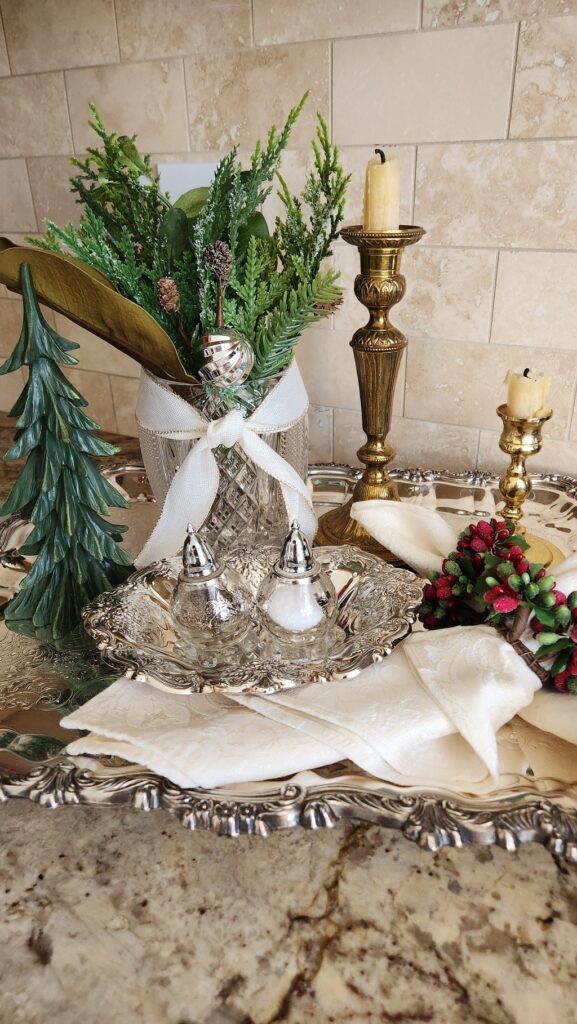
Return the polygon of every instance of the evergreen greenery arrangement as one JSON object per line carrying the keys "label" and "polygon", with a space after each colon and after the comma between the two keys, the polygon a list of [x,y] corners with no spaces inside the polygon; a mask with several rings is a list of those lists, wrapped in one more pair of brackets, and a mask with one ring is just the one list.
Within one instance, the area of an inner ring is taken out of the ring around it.
{"label": "evergreen greenery arrangement", "polygon": [[[282,130],[271,127],[265,145],[257,143],[247,169],[242,168],[236,146],[218,165],[211,187],[191,190],[173,203],[161,190],[149,158],[138,153],[136,139],[107,132],[94,105],[92,125],[102,144],[89,149],[86,159],[72,161],[77,171],[70,184],[83,208],[79,226],[60,227],[48,221],[44,238],[35,244],[43,249],[70,255],[102,272],[124,295],[150,313],[171,338],[186,372],[195,376],[202,362],[202,336],[216,324],[217,282],[205,259],[206,248],[217,241],[228,245],[232,254],[232,271],[224,304],[224,322],[245,336],[256,353],[251,379],[270,376],[287,365],[299,336],[308,325],[331,314],[342,298],[336,273],[323,265],[342,221],[348,177],[344,174],[336,147],[331,145],[324,119],[318,115],[317,137],[312,144],[314,161],[300,196],[293,196],[279,173],[281,157],[307,96],[291,111]],[[284,218],[277,218],[271,233],[260,208],[274,187],[275,175],[280,182],[279,195],[284,208]]]}
{"label": "evergreen greenery arrangement", "polygon": [[0,512],[0,516],[17,513],[33,524],[33,530],[19,550],[23,555],[35,555],[34,565],[21,584],[20,590],[4,609],[5,620],[12,630],[56,642],[70,634],[80,624],[80,611],[92,598],[124,581],[132,568],[131,558],[118,545],[126,526],[116,525],[103,518],[111,507],[127,507],[122,494],[102,477],[93,456],[107,456],[119,450],[93,435],[99,426],[81,410],[87,404],[59,367],[78,363],[69,353],[79,346],[64,339],[48,325],[39,309],[29,268],[25,263],[20,273],[25,315],[20,338],[11,356],[0,367],[0,374],[6,374],[26,366],[28,370],[28,381],[9,415],[18,418],[14,442],[4,458],[12,460],[28,458]]}

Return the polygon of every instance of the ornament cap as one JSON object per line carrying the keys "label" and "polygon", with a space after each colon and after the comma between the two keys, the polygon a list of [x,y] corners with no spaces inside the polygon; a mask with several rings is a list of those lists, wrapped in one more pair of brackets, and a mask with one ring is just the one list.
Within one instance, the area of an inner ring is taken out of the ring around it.
{"label": "ornament cap", "polygon": [[280,557],[275,566],[275,571],[284,576],[293,577],[303,577],[308,576],[317,568],[315,563],[308,540],[305,535],[300,529],[298,522],[294,519],[289,532],[284,539]]}
{"label": "ornament cap", "polygon": [[220,574],[221,568],[209,544],[194,530],[193,526],[189,523],[187,527],[187,535],[184,542],[182,555],[183,567],[181,576],[186,579],[205,579],[209,577],[214,577]]}

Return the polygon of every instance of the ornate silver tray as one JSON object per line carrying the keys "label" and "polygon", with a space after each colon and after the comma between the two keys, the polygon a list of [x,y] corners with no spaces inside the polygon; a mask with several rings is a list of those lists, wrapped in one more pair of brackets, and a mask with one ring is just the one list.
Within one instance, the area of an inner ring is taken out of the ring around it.
{"label": "ornate silver tray", "polygon": [[[75,735],[60,728],[60,718],[88,700],[115,677],[98,653],[85,650],[80,642],[59,654],[32,640],[11,633],[0,622],[0,801],[22,796],[48,808],[77,804],[128,805],[145,810],[162,808],[176,816],[187,829],[210,829],[220,835],[267,834],[279,829],[301,826],[308,828],[329,827],[346,818],[401,830],[407,838],[432,851],[444,845],[497,844],[511,850],[526,842],[540,842],[557,854],[577,863],[577,764],[552,738],[546,758],[529,760],[522,774],[503,776],[495,790],[479,798],[463,793],[383,784],[345,762],[289,779],[209,791],[183,790],[145,769],[107,758],[68,758],[61,751]],[[465,522],[475,515],[489,515],[498,496],[497,478],[481,473],[395,472],[403,499],[434,504],[442,511]],[[558,476],[535,476],[533,497],[527,506],[528,529],[550,538],[566,554],[577,550],[577,480]],[[128,544],[134,552],[141,547],[155,515],[141,466],[113,470],[110,474],[132,502],[126,514]],[[360,472],[347,467],[315,466],[309,473],[319,514],[348,498]],[[23,525],[13,519],[0,524],[0,604],[8,600],[28,566],[13,550],[22,540]]]}
{"label": "ornate silver tray", "polygon": [[[102,595],[84,610],[84,627],[95,640],[106,662],[114,669],[150,675],[168,691],[183,693],[216,692],[269,694],[308,683],[354,678],[362,669],[390,653],[395,643],[409,632],[422,596],[422,583],[410,572],[387,564],[375,556],[353,547],[316,548],[314,553],[336,586],[339,612],[337,624],[322,650],[305,651],[306,661],[292,659],[286,646],[266,637],[256,621],[242,642],[223,652],[209,652],[203,660],[197,649],[182,643],[174,629],[169,603],[181,566],[180,558],[168,559],[134,573],[124,585]],[[254,595],[278,554],[277,547],[244,547],[232,552],[229,563],[241,573]]]}

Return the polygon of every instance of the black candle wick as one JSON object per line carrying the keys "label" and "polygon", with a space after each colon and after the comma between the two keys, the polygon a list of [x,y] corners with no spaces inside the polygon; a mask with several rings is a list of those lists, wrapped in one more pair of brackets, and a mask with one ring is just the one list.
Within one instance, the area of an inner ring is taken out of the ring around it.
{"label": "black candle wick", "polygon": [[386,162],[386,158],[385,154],[383,150],[379,148],[375,148],[375,153],[380,156],[381,163],[385,163]]}
{"label": "black candle wick", "polygon": [[530,374],[530,370],[529,368],[525,368],[525,369],[523,372],[523,376],[526,378],[528,378]]}

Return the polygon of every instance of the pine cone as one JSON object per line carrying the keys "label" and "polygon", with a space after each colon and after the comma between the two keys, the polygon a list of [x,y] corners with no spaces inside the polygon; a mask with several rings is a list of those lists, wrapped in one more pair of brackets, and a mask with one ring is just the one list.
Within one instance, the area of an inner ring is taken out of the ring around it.
{"label": "pine cone", "polygon": [[324,317],[336,312],[343,302],[343,298],[341,297],[332,302],[316,302],[315,309],[320,317]]}
{"label": "pine cone", "polygon": [[229,245],[223,241],[217,241],[208,245],[204,251],[204,257],[208,266],[215,275],[222,289],[226,288],[232,271],[233,255]]}
{"label": "pine cone", "polygon": [[178,314],[180,310],[180,298],[178,288],[174,280],[170,277],[163,277],[157,282],[156,293],[157,300],[161,308],[168,314]]}

